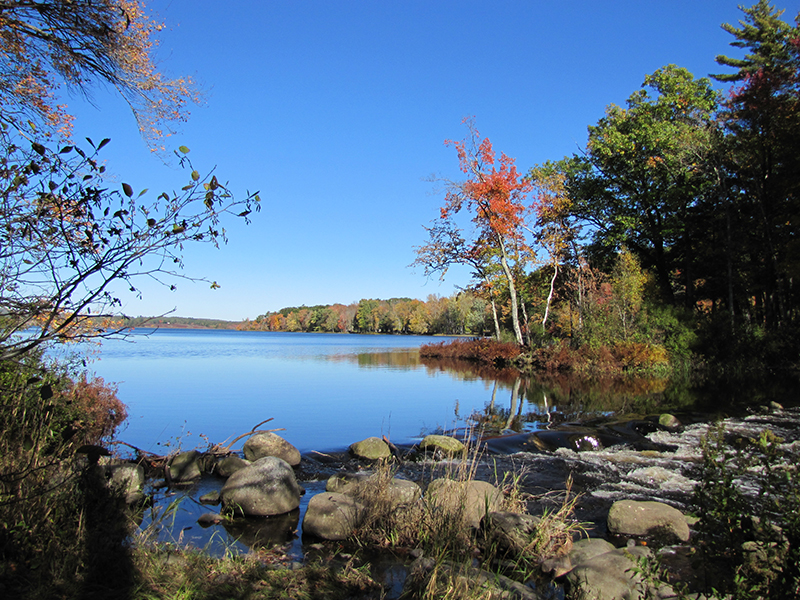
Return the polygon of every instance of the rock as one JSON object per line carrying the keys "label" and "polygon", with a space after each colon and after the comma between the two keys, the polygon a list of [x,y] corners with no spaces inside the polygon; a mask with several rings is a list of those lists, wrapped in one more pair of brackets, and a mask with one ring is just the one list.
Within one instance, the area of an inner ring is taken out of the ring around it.
{"label": "rock", "polygon": [[267,456],[274,456],[282,459],[292,466],[296,466],[300,464],[301,458],[299,451],[291,444],[279,436],[272,432],[254,434],[246,441],[243,447],[244,458],[251,462]]}
{"label": "rock", "polygon": [[430,483],[425,493],[425,501],[433,510],[443,510],[454,514],[462,510],[465,522],[475,528],[479,527],[481,520],[486,514],[498,510],[502,499],[502,493],[492,485],[486,482],[476,480],[466,481],[458,481],[447,479],[436,479]]}
{"label": "rock", "polygon": [[544,561],[542,565],[543,572],[552,574],[554,578],[560,577],[571,571],[573,566],[587,561],[602,554],[616,550],[615,546],[606,540],[598,538],[590,538],[586,539],[582,539],[574,543],[571,551],[567,556],[557,557]]}
{"label": "rock", "polygon": [[326,491],[331,492],[341,492],[347,488],[353,488],[353,484],[364,481],[370,478],[373,474],[366,472],[360,472],[358,473],[339,473],[330,477],[329,478],[326,483]]}
{"label": "rock", "polygon": [[105,480],[110,488],[120,491],[124,496],[127,504],[135,504],[142,501],[144,497],[142,490],[145,480],[144,471],[141,466],[133,463],[121,462],[106,464],[101,466]]}
{"label": "rock", "polygon": [[179,454],[173,457],[169,464],[169,474],[172,481],[177,483],[188,482],[200,478],[202,474],[201,466],[199,461],[201,454],[196,450],[191,450]]}
{"label": "rock", "polygon": [[529,544],[541,520],[540,518],[525,514],[502,512],[491,512],[483,518],[481,525],[486,533],[486,537],[489,542],[497,545],[498,549],[505,553],[521,553]]}
{"label": "rock", "polygon": [[197,522],[203,527],[207,527],[221,523],[227,519],[222,515],[215,513],[207,512],[199,516]]}
{"label": "rock", "polygon": [[664,503],[652,501],[643,501],[621,500],[614,503],[610,508],[607,520],[609,532],[622,535],[661,537],[668,542],[675,540],[682,542],[688,541],[690,533],[686,519],[680,511]]}
{"label": "rock", "polygon": [[301,492],[296,480],[292,467],[282,459],[275,457],[263,457],[230,476],[221,490],[223,509],[248,516],[269,516],[283,514],[298,508]]}
{"label": "rock", "polygon": [[660,415],[659,420],[659,425],[667,429],[675,429],[681,426],[680,421],[673,415],[666,413]]}
{"label": "rock", "polygon": [[645,596],[642,592],[645,588],[645,582],[636,570],[637,560],[649,555],[649,551],[643,546],[623,549],[617,549],[594,556],[575,565],[567,576],[571,592],[569,597],[578,600],[636,600],[647,597],[651,598],[660,596]]}
{"label": "rock", "polygon": [[422,495],[421,488],[414,482],[398,478],[387,479],[376,474],[369,475],[361,473],[349,475],[338,475],[331,477],[326,485],[326,490],[340,493],[365,500],[378,499],[387,501],[392,508],[415,503]]}
{"label": "rock", "polygon": [[419,446],[421,450],[437,450],[448,455],[452,455],[460,453],[465,450],[465,445],[460,441],[450,436],[438,435],[427,435],[422,441]]}
{"label": "rock", "polygon": [[355,443],[350,446],[350,451],[355,457],[370,460],[377,460],[391,457],[391,451],[387,443],[378,437],[371,437]]}
{"label": "rock", "polygon": [[456,565],[448,561],[438,563],[434,558],[424,556],[413,561],[409,569],[409,575],[405,582],[403,596],[416,597],[416,591],[425,590],[432,597],[450,597],[456,589],[459,593],[458,597],[489,599],[526,600],[539,600],[543,597],[532,588],[500,574],[464,565]]}
{"label": "rock", "polygon": [[207,504],[214,505],[219,504],[221,499],[220,492],[215,490],[205,494],[199,497],[198,500],[201,504]]}
{"label": "rock", "polygon": [[220,477],[227,478],[237,471],[248,466],[252,463],[234,454],[218,459],[216,466],[216,472]]}
{"label": "rock", "polygon": [[348,538],[360,523],[364,515],[364,507],[352,497],[344,494],[333,492],[325,492],[313,496],[310,500],[303,521],[303,533],[327,540],[340,540]]}

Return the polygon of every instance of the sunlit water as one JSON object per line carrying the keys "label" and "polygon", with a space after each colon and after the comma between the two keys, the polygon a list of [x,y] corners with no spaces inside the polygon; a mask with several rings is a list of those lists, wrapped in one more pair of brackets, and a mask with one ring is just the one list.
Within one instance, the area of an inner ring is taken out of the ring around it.
{"label": "sunlit water", "polygon": [[[108,382],[119,383],[119,397],[129,408],[128,424],[118,438],[143,450],[156,452],[167,444],[191,448],[203,442],[198,436],[206,436],[210,442],[219,443],[246,432],[265,419],[274,419],[263,428],[283,428],[281,435],[303,452],[339,449],[366,437],[386,435],[395,443],[409,442],[432,430],[462,425],[473,411],[481,412],[491,401],[494,382],[474,377],[463,378],[447,371],[427,368],[418,362],[418,346],[443,339],[421,336],[349,335],[163,329],[150,333],[138,330],[127,340],[106,340],[92,369]],[[538,405],[525,409],[539,411]]]}

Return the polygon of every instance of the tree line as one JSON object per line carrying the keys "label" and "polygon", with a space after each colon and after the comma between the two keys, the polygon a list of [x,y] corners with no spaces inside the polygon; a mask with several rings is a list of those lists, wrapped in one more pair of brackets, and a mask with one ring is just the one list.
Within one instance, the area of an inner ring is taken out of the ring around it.
{"label": "tree line", "polygon": [[246,320],[238,325],[238,329],[261,331],[406,334],[429,335],[439,334],[483,336],[491,330],[486,301],[470,292],[459,292],[447,297],[431,294],[425,301],[411,298],[363,299],[356,303],[293,307],[289,307],[260,315],[253,320]]}

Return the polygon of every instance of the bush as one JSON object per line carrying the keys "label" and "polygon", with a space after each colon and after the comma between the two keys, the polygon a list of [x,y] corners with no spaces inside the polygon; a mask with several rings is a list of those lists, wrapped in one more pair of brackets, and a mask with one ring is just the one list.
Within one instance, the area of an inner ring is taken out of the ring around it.
{"label": "bush", "polygon": [[506,343],[486,338],[478,338],[474,339],[458,339],[447,342],[442,342],[434,344],[428,344],[420,346],[420,356],[426,358],[446,358],[475,361],[481,363],[490,364],[499,368],[509,365],[520,355],[520,347],[515,343]]}

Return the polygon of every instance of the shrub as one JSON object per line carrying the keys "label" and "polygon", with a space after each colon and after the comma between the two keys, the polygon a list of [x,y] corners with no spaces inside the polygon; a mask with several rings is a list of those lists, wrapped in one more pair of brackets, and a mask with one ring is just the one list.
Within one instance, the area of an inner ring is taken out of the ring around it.
{"label": "shrub", "polygon": [[492,365],[496,367],[503,367],[509,364],[520,355],[520,347],[515,343],[500,342],[486,338],[477,338],[475,339],[458,339],[450,341],[424,345],[420,347],[420,356],[428,358],[450,358],[464,360],[469,360]]}

